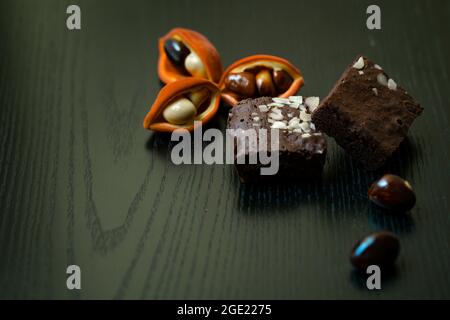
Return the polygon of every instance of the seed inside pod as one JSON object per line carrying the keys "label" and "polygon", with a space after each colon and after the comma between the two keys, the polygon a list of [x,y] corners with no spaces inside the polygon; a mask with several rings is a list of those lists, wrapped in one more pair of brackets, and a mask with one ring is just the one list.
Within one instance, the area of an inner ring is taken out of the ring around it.
{"label": "seed inside pod", "polygon": [[357,242],[354,246],[351,252],[350,260],[353,266],[358,269],[365,272],[368,266],[372,265],[376,265],[382,268],[387,268],[393,265],[400,251],[400,243],[397,237],[391,232],[384,231],[382,232],[376,232],[368,235]]}
{"label": "seed inside pod", "polygon": [[171,62],[178,66],[183,67],[186,58],[190,53],[190,51],[184,43],[178,40],[172,38],[167,40],[166,40],[164,44],[164,49],[167,56]]}
{"label": "seed inside pod", "polygon": [[410,183],[396,175],[387,174],[373,183],[369,189],[368,194],[370,200],[380,206],[389,210],[401,212],[409,211],[415,205],[416,197]]}
{"label": "seed inside pod", "polygon": [[193,52],[191,52],[186,58],[184,64],[185,67],[188,72],[192,75],[198,77],[206,78],[206,71],[204,66],[198,55]]}
{"label": "seed inside pod", "polygon": [[260,96],[270,96],[272,97],[277,95],[277,93],[275,87],[273,83],[271,72],[266,69],[261,71],[256,75],[256,85]]}
{"label": "seed inside pod", "polygon": [[286,92],[291,86],[293,82],[293,78],[291,77],[289,73],[284,70],[280,69],[278,69],[273,71],[273,79],[278,92],[279,94]]}
{"label": "seed inside pod", "polygon": [[166,106],[163,112],[163,116],[166,121],[170,123],[179,125],[184,124],[192,120],[195,116],[197,111],[195,106],[192,101],[186,98],[180,98]]}
{"label": "seed inside pod", "polygon": [[210,94],[209,90],[206,88],[201,88],[197,90],[191,92],[187,95],[190,101],[198,108],[207,100]]}
{"label": "seed inside pod", "polygon": [[247,97],[254,97],[256,89],[255,84],[255,77],[253,73],[247,72],[241,72],[239,73],[231,73],[226,77],[225,82],[225,86],[230,90],[240,95]]}

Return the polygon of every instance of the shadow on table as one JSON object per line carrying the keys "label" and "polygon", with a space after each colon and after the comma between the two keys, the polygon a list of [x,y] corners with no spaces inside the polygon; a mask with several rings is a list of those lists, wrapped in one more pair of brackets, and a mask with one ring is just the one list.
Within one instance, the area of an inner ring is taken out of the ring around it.
{"label": "shadow on table", "polygon": [[414,229],[414,220],[409,214],[391,214],[371,203],[367,196],[368,187],[376,180],[386,173],[392,173],[407,178],[412,167],[422,155],[409,140],[405,140],[385,165],[377,171],[371,172],[362,168],[354,161],[349,158],[340,147],[332,146],[323,175],[312,180],[295,183],[272,184],[268,183],[250,184],[240,184],[237,178],[238,210],[243,213],[272,214],[276,212],[291,211],[292,208],[299,209],[304,208],[310,211],[335,219],[343,215],[357,218],[363,215],[368,216],[369,221],[368,232],[372,230],[389,230],[395,233],[402,234],[411,233]]}

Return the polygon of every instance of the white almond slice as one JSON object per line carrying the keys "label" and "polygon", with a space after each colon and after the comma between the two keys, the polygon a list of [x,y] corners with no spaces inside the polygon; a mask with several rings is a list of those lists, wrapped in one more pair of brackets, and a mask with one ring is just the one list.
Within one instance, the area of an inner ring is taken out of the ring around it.
{"label": "white almond slice", "polygon": [[302,130],[300,129],[294,129],[293,132],[301,134],[302,132]]}
{"label": "white almond slice", "polygon": [[280,108],[279,110],[276,106],[275,108],[272,108],[271,111],[272,113],[281,114],[282,114],[282,112]]}
{"label": "white almond slice", "polygon": [[303,122],[304,121],[310,122],[311,120],[311,114],[309,114],[304,111],[300,111],[300,118]]}
{"label": "white almond slice", "polygon": [[311,134],[307,133],[303,133],[305,134],[302,134],[302,138],[306,138],[311,137]]}
{"label": "white almond slice", "polygon": [[274,107],[282,107],[285,105],[281,103],[271,103],[266,106],[273,108]]}
{"label": "white almond slice", "polygon": [[292,119],[293,115],[292,113],[288,113],[287,115],[290,119],[291,117]]}
{"label": "white almond slice", "polygon": [[308,123],[306,122],[302,122],[300,125],[300,126],[304,133],[305,131],[306,133],[310,132],[310,127]]}
{"label": "white almond slice", "polygon": [[271,113],[270,112],[269,117],[275,120],[283,120],[283,118],[284,118],[282,114],[275,113]]}
{"label": "white almond slice", "polygon": [[358,71],[359,75],[364,75],[364,71]]}
{"label": "white almond slice", "polygon": [[388,81],[386,77],[383,73],[379,73],[377,76],[377,82],[381,85],[386,86],[388,85]]}
{"label": "white almond slice", "polygon": [[261,113],[262,112],[267,112],[269,111],[269,107],[266,105],[262,105],[258,106],[258,107]]}
{"label": "white almond slice", "polygon": [[261,120],[260,119],[259,117],[253,117],[253,121],[257,122]]}
{"label": "white almond slice", "polygon": [[308,107],[310,112],[313,112],[319,105],[320,101],[319,97],[307,97],[305,101],[306,106]]}
{"label": "white almond slice", "polygon": [[376,65],[375,63],[374,68],[379,70],[383,70],[382,67],[377,64]]}
{"label": "white almond slice", "polygon": [[288,125],[288,129],[293,130],[301,130],[300,124],[299,123],[295,123],[291,125]]}
{"label": "white almond slice", "polygon": [[287,129],[286,125],[285,123],[280,121],[277,121],[273,123],[271,127],[271,128],[276,129]]}
{"label": "white almond slice", "polygon": [[296,103],[290,103],[289,106],[290,108],[297,109],[299,108],[300,104]]}
{"label": "white almond slice", "polygon": [[396,90],[397,89],[397,85],[395,81],[393,79],[389,79],[387,84],[388,88],[392,90]]}
{"label": "white almond slice", "polygon": [[291,96],[288,98],[290,102],[301,104],[303,103],[303,97],[301,96]]}
{"label": "white almond slice", "polygon": [[257,116],[259,114],[255,112],[252,112],[251,115],[253,116]]}
{"label": "white almond slice", "polygon": [[300,120],[296,117],[290,120],[288,125],[289,129],[297,129],[301,128],[300,125]]}
{"label": "white almond slice", "polygon": [[271,99],[276,103],[284,104],[288,104],[290,103],[289,99],[285,98],[279,98],[275,97]]}
{"label": "white almond slice", "polygon": [[378,96],[378,92],[377,88],[372,88],[372,90],[376,96]]}
{"label": "white almond slice", "polygon": [[364,67],[364,60],[362,56],[355,62],[355,64],[353,66],[353,68],[358,69],[363,69]]}
{"label": "white almond slice", "polygon": [[310,129],[314,131],[316,130],[315,124],[314,123],[310,123]]}

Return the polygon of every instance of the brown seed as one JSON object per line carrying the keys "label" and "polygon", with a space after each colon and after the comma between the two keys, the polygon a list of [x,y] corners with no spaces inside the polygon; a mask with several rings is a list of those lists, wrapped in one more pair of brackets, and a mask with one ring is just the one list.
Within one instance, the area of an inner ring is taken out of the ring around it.
{"label": "brown seed", "polygon": [[269,96],[273,97],[277,95],[277,93],[272,79],[271,72],[267,69],[260,71],[256,76],[256,85],[260,96]]}
{"label": "brown seed", "polygon": [[226,77],[225,82],[225,86],[230,90],[240,95],[247,97],[254,97],[256,89],[255,84],[255,77],[252,73],[246,72],[241,72],[239,73],[231,73]]}
{"label": "brown seed", "polygon": [[284,70],[280,69],[281,70],[274,70],[273,73],[273,79],[278,92],[279,93],[283,93],[287,91],[291,86],[293,82],[293,78],[291,77],[289,73]]}
{"label": "brown seed", "polygon": [[368,194],[370,200],[381,207],[398,212],[405,212],[410,210],[415,205],[416,197],[410,184],[405,180],[395,175],[387,174],[373,183],[369,189]]}
{"label": "brown seed", "polygon": [[367,267],[371,265],[376,265],[381,268],[387,268],[393,265],[400,251],[400,243],[397,237],[393,233],[385,231],[372,233],[363,238],[356,243],[351,252],[350,259],[351,262],[354,267],[362,271],[366,271]]}

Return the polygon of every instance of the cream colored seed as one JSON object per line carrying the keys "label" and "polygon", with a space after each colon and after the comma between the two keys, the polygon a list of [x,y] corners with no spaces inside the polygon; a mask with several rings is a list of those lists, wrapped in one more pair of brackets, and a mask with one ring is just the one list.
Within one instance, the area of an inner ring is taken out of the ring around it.
{"label": "cream colored seed", "polygon": [[177,100],[166,106],[163,112],[163,116],[166,121],[170,123],[179,125],[184,124],[192,120],[195,116],[197,111],[194,104],[189,99],[185,98],[181,98]]}
{"label": "cream colored seed", "polygon": [[184,63],[185,65],[186,70],[192,75],[198,77],[206,78],[207,77],[205,68],[202,62],[198,56],[198,55],[193,52],[191,52],[186,58]]}

